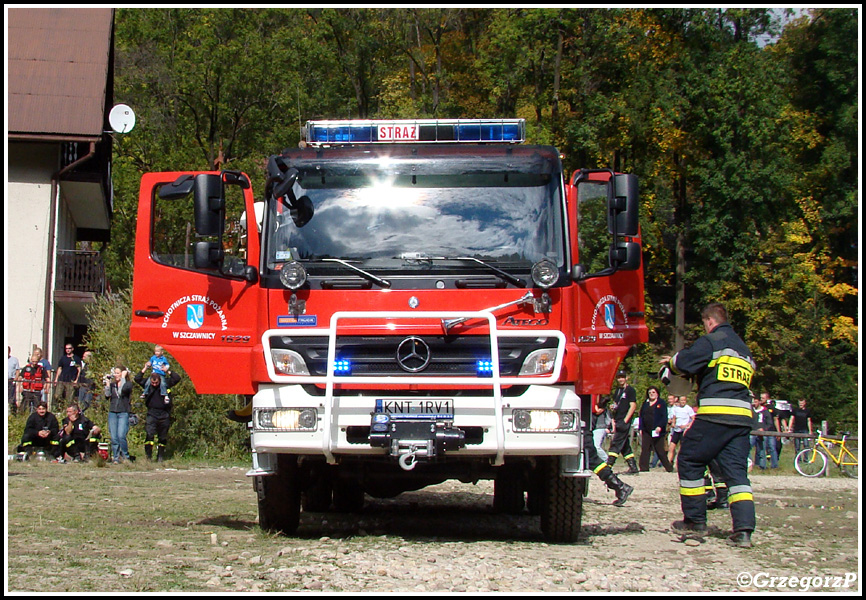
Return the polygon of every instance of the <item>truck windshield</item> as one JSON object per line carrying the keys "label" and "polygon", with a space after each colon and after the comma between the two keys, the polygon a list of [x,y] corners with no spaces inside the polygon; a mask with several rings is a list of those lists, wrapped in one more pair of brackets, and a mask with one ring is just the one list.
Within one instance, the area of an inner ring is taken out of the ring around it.
{"label": "truck windshield", "polygon": [[[563,266],[565,250],[561,169],[558,154],[546,147],[523,147],[508,153],[499,148],[498,153],[474,151],[471,156],[450,155],[428,156],[399,155],[368,152],[375,155],[352,158],[335,151],[325,159],[285,156],[288,164],[301,172],[292,191],[295,200],[278,199],[268,207],[266,245],[267,266],[272,269],[277,263],[295,260],[308,262],[308,271],[335,269],[335,264],[321,261],[330,257],[362,263],[365,269],[406,270],[428,263],[422,257],[470,257],[495,264],[506,270],[527,270],[543,257]],[[479,269],[477,262],[456,261],[452,268]]]}

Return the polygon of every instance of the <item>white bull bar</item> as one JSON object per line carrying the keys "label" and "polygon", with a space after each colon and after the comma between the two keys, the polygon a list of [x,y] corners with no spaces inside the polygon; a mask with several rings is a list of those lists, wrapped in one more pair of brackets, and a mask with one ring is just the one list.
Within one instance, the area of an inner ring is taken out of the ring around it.
{"label": "white bull bar", "polygon": [[[334,384],[362,384],[401,385],[407,384],[488,386],[492,388],[494,407],[497,451],[493,466],[504,464],[505,438],[503,427],[502,385],[555,384],[559,379],[565,352],[565,336],[561,331],[553,330],[508,331],[502,334],[498,330],[495,316],[489,311],[423,311],[419,312],[341,311],[333,314],[328,328],[293,328],[271,329],[264,332],[261,338],[269,377],[274,383],[300,384],[325,383],[323,452],[329,464],[337,464],[333,451],[333,416],[335,401]],[[335,375],[337,328],[339,320],[362,319],[369,325],[371,320],[379,319],[388,324],[398,320],[419,319],[479,319],[488,321],[492,369],[492,377],[448,376],[367,376]],[[557,341],[557,351],[552,372],[545,376],[501,377],[499,361],[499,336],[508,338],[521,337],[555,337]],[[274,337],[321,337],[326,335],[329,339],[328,344],[327,372],[325,376],[299,375],[286,375],[277,373],[271,352],[270,339]]]}

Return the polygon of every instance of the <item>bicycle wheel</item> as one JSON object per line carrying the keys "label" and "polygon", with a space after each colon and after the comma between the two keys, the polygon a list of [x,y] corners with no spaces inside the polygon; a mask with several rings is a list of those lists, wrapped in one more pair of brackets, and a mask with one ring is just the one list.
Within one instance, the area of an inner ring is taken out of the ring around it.
{"label": "bicycle wheel", "polygon": [[859,451],[856,443],[852,444],[846,443],[846,448],[852,455],[843,452],[841,457],[842,461],[840,467],[845,475],[850,478],[858,478],[859,464]]}
{"label": "bicycle wheel", "polygon": [[794,462],[797,472],[803,476],[808,477],[818,477],[823,473],[827,465],[827,458],[823,452],[811,449],[803,449],[797,455]]}

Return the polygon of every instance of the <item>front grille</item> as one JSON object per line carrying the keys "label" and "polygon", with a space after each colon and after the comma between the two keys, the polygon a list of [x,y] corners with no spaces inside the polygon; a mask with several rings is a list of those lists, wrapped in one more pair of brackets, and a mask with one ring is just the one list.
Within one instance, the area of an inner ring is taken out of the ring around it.
{"label": "front grille", "polygon": [[[415,376],[472,377],[477,376],[477,365],[480,360],[490,360],[490,338],[486,336],[415,336],[429,348],[430,360],[426,367],[415,373],[402,369],[397,359],[398,347],[408,336],[338,336],[336,340],[336,359],[350,362],[352,376]],[[502,376],[517,376],[528,354],[542,348],[556,348],[558,339],[545,337],[507,337],[499,336],[500,371]],[[325,376],[327,372],[328,338],[324,336],[278,336],[271,339],[271,348],[292,349],[304,358],[312,376]]]}

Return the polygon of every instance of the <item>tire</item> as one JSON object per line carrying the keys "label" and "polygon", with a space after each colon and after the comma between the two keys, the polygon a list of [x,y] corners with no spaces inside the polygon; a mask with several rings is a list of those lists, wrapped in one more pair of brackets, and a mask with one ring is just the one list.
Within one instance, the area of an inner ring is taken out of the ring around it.
{"label": "tire", "polygon": [[510,466],[503,466],[498,468],[496,476],[494,480],[494,498],[493,503],[494,511],[502,514],[517,515],[522,513],[525,505],[525,499],[522,473],[520,469]]}
{"label": "tire", "polygon": [[553,543],[575,543],[578,539],[581,527],[583,502],[587,484],[587,479],[582,477],[561,477],[559,473],[559,457],[547,457],[539,461],[538,467],[543,469],[543,491],[541,506],[541,528],[546,540]]}
{"label": "tire", "polygon": [[806,477],[818,477],[826,470],[827,464],[827,457],[823,452],[807,448],[802,450],[796,455],[794,463],[798,473]]}
{"label": "tire", "polygon": [[274,475],[253,477],[253,482],[257,497],[260,528],[265,531],[291,536],[295,534],[299,525],[301,504],[300,499],[299,471],[297,457],[290,455],[277,455],[277,471]]}
{"label": "tire", "polygon": [[[859,470],[859,451],[856,443],[850,444],[846,441],[846,447],[854,456],[854,458],[858,464],[841,464],[840,466],[843,472],[847,477],[857,479]],[[843,454],[842,459],[843,463],[852,461],[852,457],[844,453]]]}

